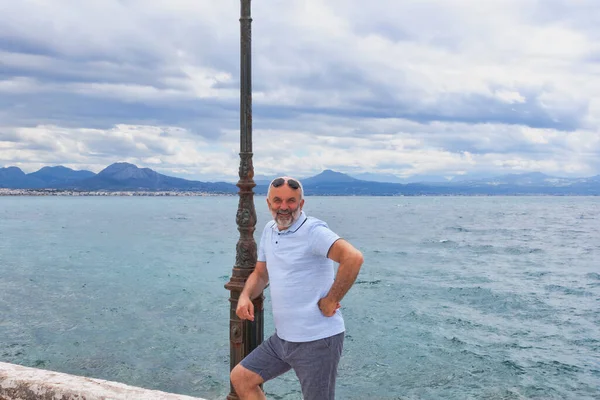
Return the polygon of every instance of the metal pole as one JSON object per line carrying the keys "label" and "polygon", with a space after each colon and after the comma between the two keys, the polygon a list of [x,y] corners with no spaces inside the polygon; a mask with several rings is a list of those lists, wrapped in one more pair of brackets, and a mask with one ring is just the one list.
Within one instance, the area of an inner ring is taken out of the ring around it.
{"label": "metal pole", "polygon": [[[235,313],[239,296],[248,277],[254,269],[257,259],[257,247],[253,235],[256,223],[256,213],[253,198],[254,194],[253,189],[256,185],[253,179],[254,175],[252,160],[252,87],[251,64],[251,0],[241,0],[241,15],[240,19],[241,35],[241,52],[240,145],[240,152],[239,181],[237,185],[239,189],[239,202],[236,219],[240,236],[236,248],[236,260],[230,281],[224,287],[230,291],[230,370],[234,368],[239,362],[263,341],[264,318],[263,313],[263,294],[254,300],[255,314],[254,322],[240,320]],[[239,399],[230,383],[230,392],[227,399],[232,400]]]}

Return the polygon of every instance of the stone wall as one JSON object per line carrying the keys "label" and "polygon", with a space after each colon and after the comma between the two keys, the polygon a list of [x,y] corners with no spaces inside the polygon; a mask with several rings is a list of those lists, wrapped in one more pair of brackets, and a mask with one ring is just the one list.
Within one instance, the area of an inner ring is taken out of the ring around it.
{"label": "stone wall", "polygon": [[31,368],[0,362],[0,400],[141,400],[203,400],[198,398],[145,389],[114,382]]}

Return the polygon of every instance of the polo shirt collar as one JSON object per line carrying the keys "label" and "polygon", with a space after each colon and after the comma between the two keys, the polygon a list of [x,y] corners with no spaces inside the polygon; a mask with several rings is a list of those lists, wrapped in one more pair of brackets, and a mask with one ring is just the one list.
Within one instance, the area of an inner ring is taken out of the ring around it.
{"label": "polo shirt collar", "polygon": [[303,210],[301,213],[298,219],[288,228],[280,231],[278,227],[276,222],[274,220],[272,227],[273,230],[281,234],[285,233],[292,232],[292,233],[299,229],[306,220],[307,218]]}

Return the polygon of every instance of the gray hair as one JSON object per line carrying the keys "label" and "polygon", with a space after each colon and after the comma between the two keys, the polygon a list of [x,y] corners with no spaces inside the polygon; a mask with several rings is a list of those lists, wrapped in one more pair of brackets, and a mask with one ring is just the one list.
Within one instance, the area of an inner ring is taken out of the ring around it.
{"label": "gray hair", "polygon": [[274,181],[280,178],[283,178],[285,181],[284,185],[290,179],[292,179],[296,181],[299,185],[300,195],[299,200],[302,200],[304,196],[304,192],[302,184],[298,179],[292,177],[286,176],[282,176],[282,177],[278,177],[273,179],[269,184],[268,188],[267,197],[268,199],[270,196],[271,188],[273,187],[272,185]]}

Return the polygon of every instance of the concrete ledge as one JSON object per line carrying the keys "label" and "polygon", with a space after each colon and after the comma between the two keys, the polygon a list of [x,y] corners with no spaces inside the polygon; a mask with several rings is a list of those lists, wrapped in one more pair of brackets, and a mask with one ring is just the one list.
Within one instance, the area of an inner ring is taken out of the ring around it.
{"label": "concrete ledge", "polygon": [[50,371],[31,368],[0,362],[0,400],[141,400],[203,400],[198,398],[135,387],[115,382],[83,377]]}

